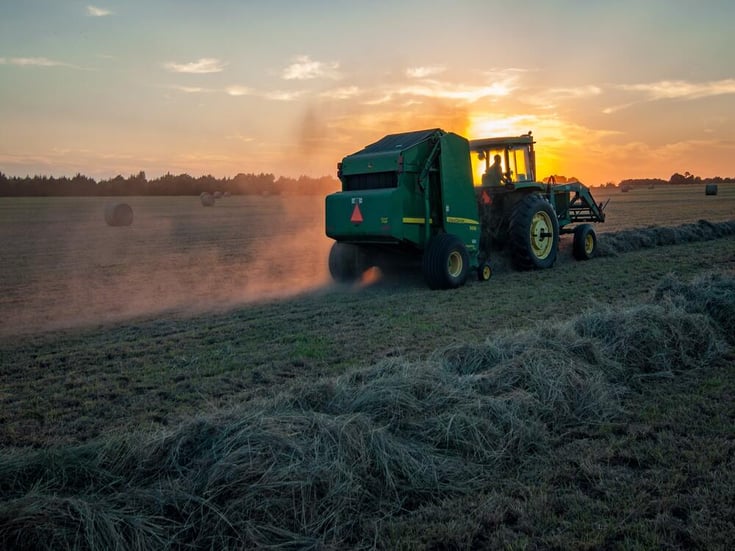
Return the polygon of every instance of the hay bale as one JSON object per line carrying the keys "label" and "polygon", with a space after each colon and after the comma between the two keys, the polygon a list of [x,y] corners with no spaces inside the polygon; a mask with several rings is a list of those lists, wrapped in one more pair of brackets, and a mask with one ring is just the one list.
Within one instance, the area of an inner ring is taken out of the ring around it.
{"label": "hay bale", "polygon": [[203,193],[200,197],[201,202],[203,206],[208,207],[214,206],[215,202],[215,200],[214,196],[208,193]]}
{"label": "hay bale", "polygon": [[128,226],[132,224],[133,220],[133,210],[127,203],[114,203],[106,206],[105,211],[105,220],[108,226]]}
{"label": "hay bale", "polygon": [[215,191],[213,195],[215,199],[219,199],[222,198],[222,192],[218,191]]}
{"label": "hay bale", "polygon": [[718,191],[718,187],[717,184],[706,184],[705,189],[705,194],[708,196],[712,196],[717,195]]}

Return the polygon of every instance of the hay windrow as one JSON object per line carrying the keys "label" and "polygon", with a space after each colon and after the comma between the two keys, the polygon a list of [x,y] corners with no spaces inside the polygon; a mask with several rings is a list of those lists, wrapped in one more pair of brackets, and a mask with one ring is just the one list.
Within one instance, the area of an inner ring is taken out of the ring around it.
{"label": "hay windrow", "polygon": [[568,320],[495,336],[483,343],[463,344],[440,350],[424,361],[409,362],[396,357],[336,378],[325,379],[234,409],[199,417],[166,433],[117,435],[81,446],[32,451],[3,452],[0,456],[0,546],[17,548],[27,541],[40,548],[126,549],[173,548],[253,548],[273,546],[293,548],[370,548],[383,525],[418,507],[490,488],[527,459],[542,460],[560,434],[595,423],[624,418],[620,396],[658,376],[672,377],[687,369],[715,369],[729,349],[725,341],[735,317],[735,276],[713,274],[688,283],[670,276],[660,283],[648,304],[622,308],[601,307]]}
{"label": "hay windrow", "polygon": [[686,312],[703,315],[710,319],[719,330],[724,339],[731,344],[735,344],[735,278],[721,274],[714,273],[700,276],[689,283],[684,283],[672,275],[667,276],[659,283],[654,292],[654,300],[658,302],[665,301],[677,306]]}
{"label": "hay windrow", "polygon": [[707,241],[729,236],[735,235],[735,220],[714,223],[706,220],[699,220],[698,222],[674,227],[667,227],[653,226],[600,234],[598,241],[598,256],[614,256],[618,254],[653,247]]}

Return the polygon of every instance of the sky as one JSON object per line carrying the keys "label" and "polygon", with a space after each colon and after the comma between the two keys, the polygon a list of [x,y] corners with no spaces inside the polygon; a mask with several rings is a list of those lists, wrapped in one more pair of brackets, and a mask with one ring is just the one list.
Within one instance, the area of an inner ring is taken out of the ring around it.
{"label": "sky", "polygon": [[590,186],[632,178],[669,178],[675,171],[703,177],[735,175],[735,3],[730,0],[385,0],[135,0],[0,0],[0,171],[10,176],[83,174],[99,179],[145,172],[149,180],[167,173],[231,177],[239,173],[268,173],[286,177],[336,175],[336,162],[387,134],[438,127],[471,138],[516,135],[532,131],[537,141],[538,177],[554,174],[577,178]]}

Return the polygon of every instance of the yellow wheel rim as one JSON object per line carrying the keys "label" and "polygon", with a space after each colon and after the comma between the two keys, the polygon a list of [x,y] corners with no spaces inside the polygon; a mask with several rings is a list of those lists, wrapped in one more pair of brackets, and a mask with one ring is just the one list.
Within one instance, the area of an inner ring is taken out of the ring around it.
{"label": "yellow wheel rim", "polygon": [[453,277],[457,277],[461,274],[463,267],[463,262],[462,255],[456,251],[452,251],[449,256],[447,266],[449,275]]}
{"label": "yellow wheel rim", "polygon": [[591,255],[594,249],[594,238],[592,234],[588,233],[585,238],[584,247],[585,252],[587,255]]}
{"label": "yellow wheel rim", "polygon": [[489,266],[486,265],[482,267],[482,276],[483,280],[489,280],[492,274],[491,269]]}
{"label": "yellow wheel rim", "polygon": [[531,221],[530,230],[530,242],[533,253],[538,259],[544,259],[548,257],[551,252],[553,244],[553,228],[552,221],[548,213],[542,211],[535,213]]}

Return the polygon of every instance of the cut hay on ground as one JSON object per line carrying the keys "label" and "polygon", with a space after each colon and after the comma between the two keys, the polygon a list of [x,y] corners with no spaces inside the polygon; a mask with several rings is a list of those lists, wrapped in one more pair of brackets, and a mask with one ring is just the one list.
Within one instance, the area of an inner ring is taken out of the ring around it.
{"label": "cut hay on ground", "polygon": [[714,369],[729,351],[726,340],[735,317],[735,275],[713,275],[687,283],[669,277],[660,284],[649,303],[629,308],[601,308],[563,322],[495,336],[483,343],[463,344],[440,350],[426,361],[410,362],[396,358],[334,378],[322,379],[267,400],[193,420],[165,434],[113,436],[81,446],[45,450],[5,452],[0,455],[0,547],[119,549],[181,548],[383,548],[383,527],[406,513],[453,496],[471,495],[493,488],[524,461],[551,453],[553,439],[596,423],[625,418],[620,396],[656,377],[671,377],[688,369]]}
{"label": "cut hay on ground", "polygon": [[105,211],[105,220],[108,226],[128,226],[132,224],[133,220],[133,210],[127,203],[114,203],[106,206]]}
{"label": "cut hay on ground", "polygon": [[630,252],[646,248],[661,246],[707,241],[729,236],[735,235],[735,220],[713,223],[705,220],[701,220],[695,223],[687,224],[674,227],[665,227],[653,226],[600,234],[598,236],[598,256],[614,256],[620,253]]}

